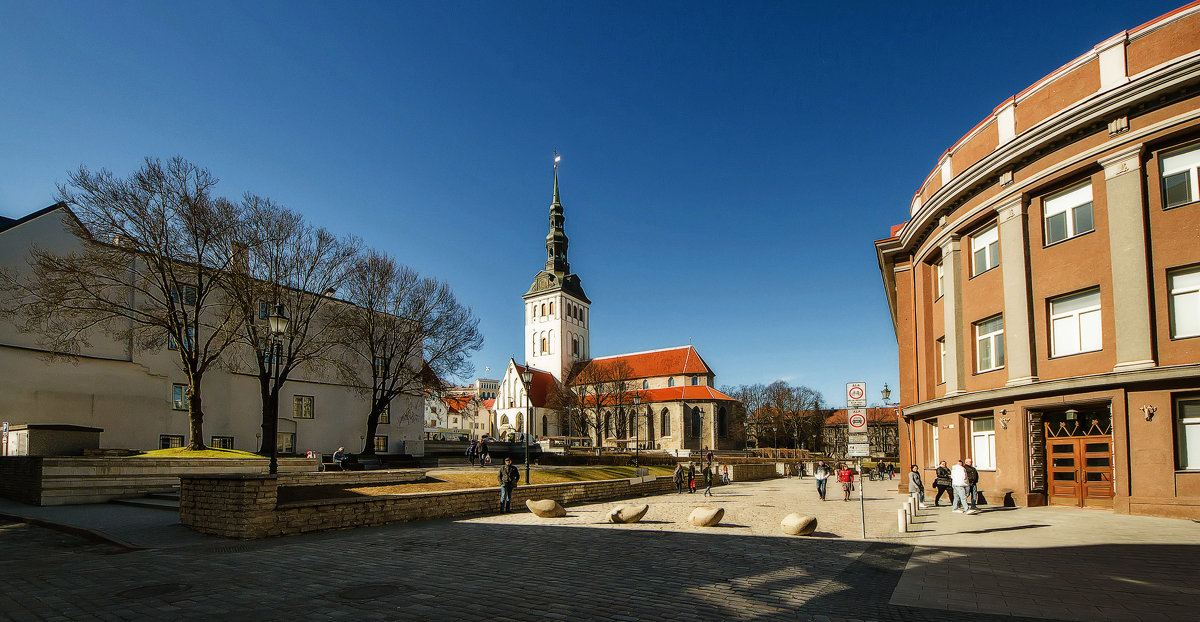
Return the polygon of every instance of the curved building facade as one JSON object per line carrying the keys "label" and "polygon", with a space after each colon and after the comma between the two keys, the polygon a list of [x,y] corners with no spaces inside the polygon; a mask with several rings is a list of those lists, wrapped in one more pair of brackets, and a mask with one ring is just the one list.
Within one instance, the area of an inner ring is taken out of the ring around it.
{"label": "curved building facade", "polygon": [[991,504],[1009,497],[1015,504],[1114,508],[1118,512],[1200,518],[1200,5],[1199,1],[1109,39],[1004,102],[946,152],[914,195],[907,220],[875,245],[899,346],[901,460],[931,470],[939,460],[973,459],[981,474],[980,487]]}

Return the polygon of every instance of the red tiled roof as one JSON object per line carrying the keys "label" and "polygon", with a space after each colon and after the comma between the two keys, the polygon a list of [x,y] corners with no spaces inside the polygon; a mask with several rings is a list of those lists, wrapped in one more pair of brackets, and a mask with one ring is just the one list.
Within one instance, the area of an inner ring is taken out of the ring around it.
{"label": "red tiled roof", "polygon": [[[536,369],[537,368],[527,367],[533,373],[533,378],[529,390],[531,403],[535,407],[545,407],[548,405],[550,396],[554,394],[557,382],[551,373]],[[518,375],[526,369],[526,367],[514,362]]]}
{"label": "red tiled roof", "polygon": [[461,412],[467,408],[471,402],[472,396],[462,395],[451,395],[443,398],[450,412]]}
{"label": "red tiled roof", "polygon": [[[628,393],[622,399],[630,399],[635,394],[640,396],[642,403],[663,402],[685,400],[703,401],[710,400],[722,400],[737,401],[731,397],[711,387],[705,386],[681,386],[653,389],[639,389]],[[587,405],[594,405],[597,398],[593,395],[584,395],[581,399]]]}
{"label": "red tiled roof", "polygon": [[589,365],[611,365],[621,360],[629,366],[632,378],[643,378],[687,374],[709,374],[713,373],[691,345],[674,348],[596,358],[591,361]]}
{"label": "red tiled roof", "polygon": [[[898,419],[899,407],[866,408],[867,419],[869,424],[884,423],[895,423]],[[847,412],[844,408],[835,410],[826,418],[825,425],[845,425],[847,422]]]}
{"label": "red tiled roof", "polygon": [[482,405],[489,410],[494,408],[495,403],[495,399],[493,398],[482,401]]}

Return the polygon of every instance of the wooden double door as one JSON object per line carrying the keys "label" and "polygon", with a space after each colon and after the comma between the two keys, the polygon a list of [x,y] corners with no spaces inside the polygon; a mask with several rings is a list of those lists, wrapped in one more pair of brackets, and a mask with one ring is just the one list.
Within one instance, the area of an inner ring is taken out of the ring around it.
{"label": "wooden double door", "polygon": [[1081,507],[1112,507],[1114,495],[1112,437],[1107,435],[1061,438],[1047,438],[1046,443],[1048,471],[1049,504]]}

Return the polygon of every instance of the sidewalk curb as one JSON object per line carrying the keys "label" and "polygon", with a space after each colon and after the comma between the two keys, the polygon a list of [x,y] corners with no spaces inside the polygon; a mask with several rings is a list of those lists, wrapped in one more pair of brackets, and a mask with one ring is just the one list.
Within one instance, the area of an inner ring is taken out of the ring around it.
{"label": "sidewalk curb", "polygon": [[99,531],[83,527],[50,521],[28,516],[0,512],[0,519],[15,521],[51,529],[90,540],[94,542],[113,545],[122,549],[126,552],[140,551],[155,548],[133,544]]}

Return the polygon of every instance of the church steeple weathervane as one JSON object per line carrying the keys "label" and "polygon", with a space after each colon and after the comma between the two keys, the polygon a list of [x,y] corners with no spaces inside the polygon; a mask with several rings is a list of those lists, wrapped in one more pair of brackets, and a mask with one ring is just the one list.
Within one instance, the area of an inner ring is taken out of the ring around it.
{"label": "church steeple weathervane", "polygon": [[545,267],[547,271],[565,275],[570,273],[570,267],[567,258],[568,239],[565,233],[564,226],[565,219],[560,198],[557,168],[561,158],[555,149],[554,154],[554,180],[553,197],[549,217],[550,230],[546,238],[547,258]]}

